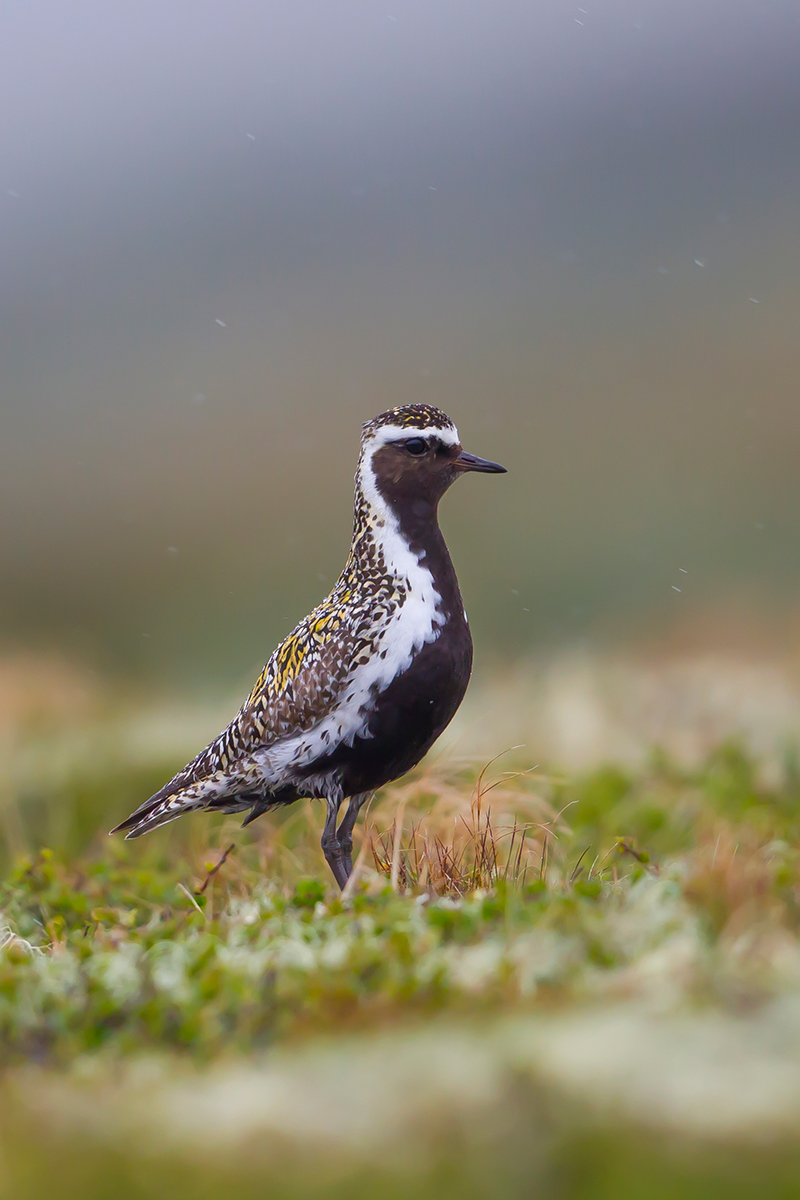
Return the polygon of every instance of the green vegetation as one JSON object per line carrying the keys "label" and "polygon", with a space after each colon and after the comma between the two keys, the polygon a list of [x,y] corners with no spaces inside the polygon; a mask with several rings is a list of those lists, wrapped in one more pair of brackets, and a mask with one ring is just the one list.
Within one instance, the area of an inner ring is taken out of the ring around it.
{"label": "green vegetation", "polygon": [[264,819],[242,834],[232,819],[183,821],[139,843],[98,834],[150,779],[150,766],[85,779],[70,771],[48,793],[10,795],[4,817],[19,849],[50,832],[55,847],[16,855],[0,886],[0,1053],[3,1065],[0,1194],[24,1199],[51,1191],[84,1197],[287,1196],[553,1197],[795,1195],[800,1177],[800,914],[798,774],[789,761],[781,781],[768,786],[742,751],[728,745],[691,773],[658,758],[637,774],[607,768],[570,781],[539,774],[432,770],[385,792],[367,813],[355,887],[343,897],[334,892],[317,847],[319,811],[310,803]]}

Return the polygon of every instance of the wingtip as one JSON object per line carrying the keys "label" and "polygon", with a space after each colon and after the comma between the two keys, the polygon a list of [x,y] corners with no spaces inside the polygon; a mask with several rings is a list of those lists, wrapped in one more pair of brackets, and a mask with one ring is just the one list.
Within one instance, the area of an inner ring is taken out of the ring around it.
{"label": "wingtip", "polygon": [[147,830],[140,828],[143,823],[141,819],[136,819],[136,813],[128,818],[109,831],[109,836],[122,832],[125,834],[125,841],[136,837]]}

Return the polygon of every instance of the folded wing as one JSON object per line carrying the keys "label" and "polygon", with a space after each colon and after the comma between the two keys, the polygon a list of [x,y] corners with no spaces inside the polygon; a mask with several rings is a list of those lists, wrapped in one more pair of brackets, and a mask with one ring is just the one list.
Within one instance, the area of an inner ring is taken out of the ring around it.
{"label": "folded wing", "polygon": [[294,630],[274,652],[248,698],[226,729],[165,785],[111,832],[126,831],[126,838],[135,838],[192,810],[209,809],[226,812],[251,810],[256,816],[274,804],[297,798],[298,792],[263,773],[264,752],[279,746],[282,742],[313,730],[331,711],[369,641],[370,618],[346,622],[335,592]]}

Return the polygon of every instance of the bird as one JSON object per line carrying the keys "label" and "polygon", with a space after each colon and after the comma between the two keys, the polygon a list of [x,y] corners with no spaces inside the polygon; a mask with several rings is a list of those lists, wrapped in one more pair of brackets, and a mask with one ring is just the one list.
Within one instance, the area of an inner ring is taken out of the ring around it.
{"label": "bird", "polygon": [[[355,481],[353,536],[346,564],[332,591],[274,650],[251,692],[227,728],[158,791],[112,831],[134,839],[191,811],[246,813],[243,826],[270,810],[306,797],[324,800],[327,811],[320,845],[337,884],[343,890],[352,871],[353,830],[362,805],[379,788],[405,774],[420,761],[452,719],[464,697],[472,670],[472,639],[455,571],[438,522],[438,501],[457,478],[467,472],[505,473],[504,466],[463,451],[456,426],[442,410],[426,404],[415,403],[394,407],[363,424]],[[350,802],[337,829],[338,813],[345,800]]]}

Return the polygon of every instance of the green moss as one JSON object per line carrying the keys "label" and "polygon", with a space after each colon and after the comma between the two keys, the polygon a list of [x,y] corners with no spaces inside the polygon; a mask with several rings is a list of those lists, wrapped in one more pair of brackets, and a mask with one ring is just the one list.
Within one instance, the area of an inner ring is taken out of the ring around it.
{"label": "green moss", "polygon": [[[608,768],[559,784],[537,784],[554,813],[569,805],[552,829],[545,862],[494,873],[492,886],[462,895],[396,894],[387,879],[373,874],[344,903],[325,872],[304,813],[290,814],[274,838],[272,858],[245,834],[236,834],[236,853],[212,876],[219,851],[192,848],[192,823],[139,843],[88,837],[87,796],[104,796],[115,813],[137,798],[144,779],[115,774],[84,789],[73,782],[36,801],[36,821],[25,826],[33,846],[35,828],[51,829],[54,845],[10,863],[0,887],[4,931],[0,951],[0,1061],[7,1066],[34,1061],[59,1069],[89,1062],[109,1065],[146,1052],[205,1065],[329,1035],[401,1024],[407,1029],[435,1028],[434,1021],[492,1020],[506,1013],[561,1011],[638,987],[639,972],[681,1005],[741,1011],[796,990],[795,953],[800,924],[798,787],[790,771],[782,787],[767,787],[741,750],[729,745],[716,752],[702,770],[684,771],[657,757],[639,774]],[[127,1150],[94,1150],[74,1156],[51,1143],[47,1159],[62,1165],[51,1178],[43,1166],[25,1175],[20,1154],[30,1130],[0,1145],[14,1197],[38,1194],[29,1183],[62,1194],[138,1196],[287,1195],[551,1196],[756,1195],[757,1168],[736,1170],[709,1156],[689,1167],[650,1135],[590,1130],[556,1120],[544,1102],[512,1088],[497,1125],[467,1132],[445,1128],[431,1169],[408,1165],[304,1182],[301,1168],[270,1169],[268,1191],[260,1168],[192,1169],[163,1160],[155,1185]],[[791,1194],[795,1165],[790,1154],[766,1163],[773,1195]],[[464,772],[456,778],[468,799],[476,774]],[[74,801],[80,812],[72,829],[67,812]],[[742,936],[757,949],[741,955]],[[44,811],[65,805],[57,821]]]}
{"label": "green moss", "polygon": [[[551,788],[550,802],[556,812],[568,804],[539,878],[501,874],[490,889],[461,896],[398,895],[375,879],[344,904],[327,876],[281,870],[275,880],[265,879],[257,846],[241,837],[233,859],[195,890],[219,855],[192,853],[185,836],[132,844],[102,838],[88,854],[73,856],[68,842],[16,861],[0,886],[0,906],[8,931],[0,957],[0,1053],[10,1062],[32,1053],[61,1063],[98,1048],[125,1056],[131,1049],[169,1047],[211,1060],[225,1048],[249,1052],[253,1047],[346,1023],[364,1025],[449,1007],[458,1012],[536,1003],[544,988],[579,995],[587,972],[623,970],[682,928],[718,940],[736,911],[780,923],[793,936],[800,923],[791,777],[783,789],[764,789],[754,766],[733,746],[713,754],[704,771],[684,772],[659,759],[638,775],[608,768]],[[711,852],[697,858],[698,838],[713,848],[717,821],[729,821],[728,856],[742,842],[734,873],[749,855],[739,883]],[[292,854],[299,853],[302,821],[296,815],[286,827]]]}

